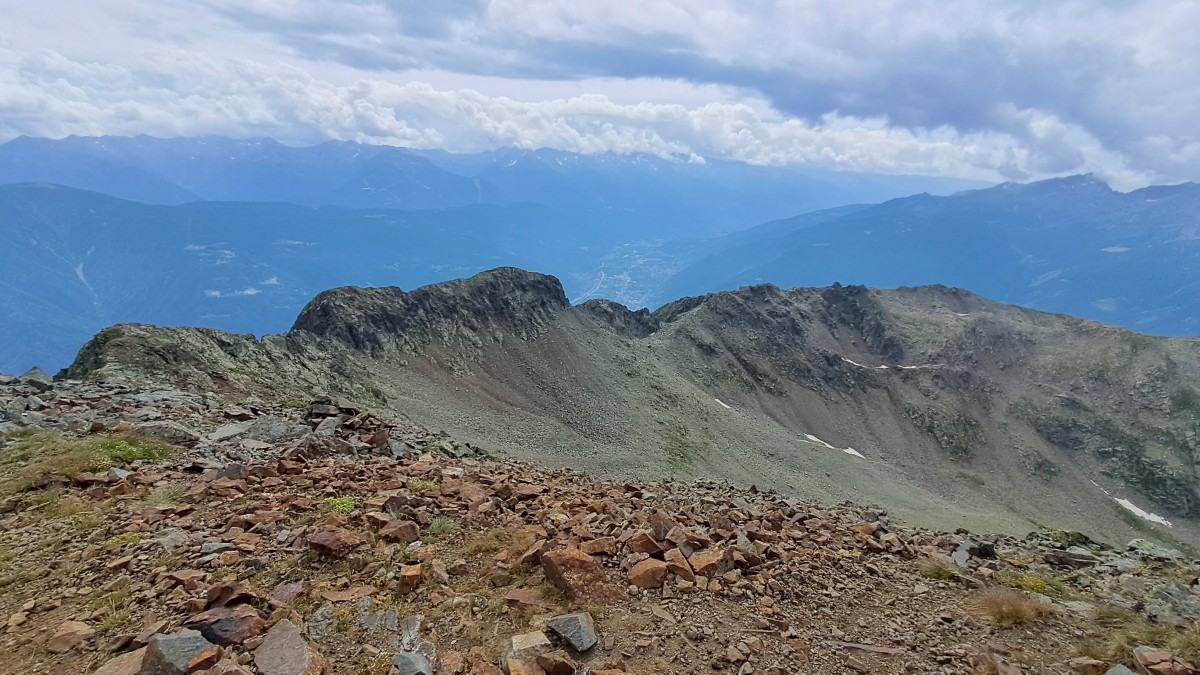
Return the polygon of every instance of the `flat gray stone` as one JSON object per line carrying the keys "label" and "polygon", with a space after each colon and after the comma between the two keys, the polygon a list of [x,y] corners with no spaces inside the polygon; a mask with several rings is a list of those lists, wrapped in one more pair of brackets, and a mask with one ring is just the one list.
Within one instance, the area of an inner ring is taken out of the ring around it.
{"label": "flat gray stone", "polygon": [[419,653],[407,652],[397,654],[393,657],[390,675],[433,675],[434,671],[431,663],[425,656]]}
{"label": "flat gray stone", "polygon": [[173,634],[156,634],[150,638],[139,675],[187,675],[189,662],[197,655],[215,645],[203,637],[197,630],[183,629]]}
{"label": "flat gray stone", "polygon": [[214,442],[218,442],[234,438],[246,433],[250,428],[250,424],[240,423],[230,423],[219,427],[208,435],[208,440]]}
{"label": "flat gray stone", "polygon": [[583,652],[592,648],[597,642],[597,636],[591,614],[584,612],[554,617],[546,621],[547,628],[565,641],[577,652]]}

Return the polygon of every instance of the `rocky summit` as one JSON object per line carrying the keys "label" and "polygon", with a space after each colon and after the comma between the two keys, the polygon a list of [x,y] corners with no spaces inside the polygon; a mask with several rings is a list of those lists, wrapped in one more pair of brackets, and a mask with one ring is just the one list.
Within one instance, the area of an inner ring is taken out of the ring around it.
{"label": "rocky summit", "polygon": [[5,418],[0,453],[0,671],[7,673],[203,674],[317,675],[321,673],[433,674],[806,673],[1194,673],[1200,658],[1198,563],[1146,539],[1114,547],[1074,532],[1041,530],[1020,538],[902,527],[881,509],[818,503],[760,488],[706,480],[615,481],[523,464],[344,397],[283,401],[239,394],[48,378],[32,373],[0,383]]}

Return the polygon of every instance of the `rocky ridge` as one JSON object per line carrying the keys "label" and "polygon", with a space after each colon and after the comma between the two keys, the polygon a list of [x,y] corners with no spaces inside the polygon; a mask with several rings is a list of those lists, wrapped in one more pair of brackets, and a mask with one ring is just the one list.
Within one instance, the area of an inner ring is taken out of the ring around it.
{"label": "rocky ridge", "polygon": [[[1195,662],[1200,601],[1194,560],[1144,541],[1116,550],[1075,533],[1043,531],[1022,539],[915,530],[898,526],[882,511],[848,505],[831,506],[711,481],[615,482],[590,479],[570,471],[532,468],[335,397],[291,403],[128,385],[55,381],[37,372],[0,381],[0,486],[0,651],[2,672],[203,673],[210,675],[309,673],[694,673],[1107,672],[1191,673]],[[74,443],[98,449],[115,440],[137,448],[144,437],[171,444],[153,459],[112,456],[101,466],[68,464],[57,451]]]}
{"label": "rocky ridge", "polygon": [[271,400],[325,392],[366,403],[408,421],[545,465],[571,465],[608,478],[716,478],[834,501],[865,495],[912,524],[953,529],[958,526],[1021,533],[1039,524],[1082,531],[1115,544],[1137,536],[1200,545],[1200,485],[1195,460],[1200,451],[1200,341],[1149,337],[1109,326],[994,303],[961,290],[935,287],[883,291],[854,287],[785,290],[766,285],[673,302],[652,313],[597,300],[570,307],[556,278],[502,267],[467,279],[414,290],[336,288],[313,299],[288,334],[256,339],[208,330],[125,325],[102,331],[64,374],[74,379],[159,385]]}

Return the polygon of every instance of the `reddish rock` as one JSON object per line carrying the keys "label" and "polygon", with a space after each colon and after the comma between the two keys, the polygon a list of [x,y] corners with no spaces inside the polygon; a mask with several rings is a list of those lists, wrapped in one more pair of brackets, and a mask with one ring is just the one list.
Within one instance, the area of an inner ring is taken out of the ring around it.
{"label": "reddish rock", "polygon": [[147,649],[143,647],[134,651],[123,654],[108,661],[92,675],[140,675]]}
{"label": "reddish rock", "polygon": [[544,654],[540,654],[535,657],[536,664],[548,675],[573,675],[578,671],[577,664],[563,651],[560,650]]}
{"label": "reddish rock", "polygon": [[732,565],[732,559],[727,550],[716,548],[711,548],[698,551],[688,557],[688,561],[696,574],[708,577],[712,577],[729,570]]}
{"label": "reddish rock", "polygon": [[668,549],[664,556],[669,571],[674,574],[680,579],[690,582],[695,581],[695,576],[692,568],[686,557],[682,552],[677,549]]}
{"label": "reddish rock", "polygon": [[518,557],[517,564],[530,566],[534,566],[540,563],[541,559],[546,547],[546,540],[539,540]]}
{"label": "reddish rock", "polygon": [[386,526],[392,519],[390,515],[381,511],[373,511],[366,513],[363,517],[367,524],[373,527],[378,528]]}
{"label": "reddish rock", "polygon": [[311,549],[322,555],[333,557],[343,557],[356,547],[362,543],[360,539],[344,528],[327,528],[314,533],[308,536],[307,541]]}
{"label": "reddish rock", "polygon": [[629,581],[640,588],[647,589],[660,588],[668,571],[668,564],[653,558],[649,558],[638,563],[629,570],[628,575]]}
{"label": "reddish rock", "polygon": [[563,550],[549,552],[542,555],[543,570],[547,580],[571,599],[580,600],[587,596],[592,595],[593,587],[602,584],[605,579],[604,571],[594,558],[577,548],[568,548]]}
{"label": "reddish rock", "polygon": [[185,626],[198,631],[209,641],[219,645],[241,644],[247,640],[260,634],[266,627],[266,623],[255,608],[249,605],[242,604],[215,608],[194,616],[185,622]]}
{"label": "reddish rock", "polygon": [[592,540],[583,542],[580,546],[580,550],[590,555],[601,554],[612,556],[617,554],[617,542],[615,538],[611,537],[602,537]]}
{"label": "reddish rock", "polygon": [[269,601],[273,604],[279,606],[290,606],[294,600],[307,594],[310,589],[310,583],[306,580],[295,582],[281,583],[274,587],[268,596]]}
{"label": "reddish rock", "polygon": [[649,532],[639,532],[629,539],[627,546],[631,552],[644,553],[650,555],[657,555],[662,553],[663,549]]}
{"label": "reddish rock", "polygon": [[419,563],[414,565],[405,565],[401,567],[400,572],[396,579],[396,590],[402,594],[406,594],[416,590],[419,586],[422,578],[422,567]]}
{"label": "reddish rock", "polygon": [[97,632],[86,624],[78,621],[66,621],[60,625],[45,646],[46,650],[55,654],[65,653],[82,643],[94,637]]}
{"label": "reddish rock", "polygon": [[420,526],[415,522],[408,520],[392,520],[379,531],[380,537],[386,540],[406,544],[410,543],[419,539],[420,535]]}
{"label": "reddish rock", "polygon": [[187,671],[190,673],[202,670],[207,670],[213,667],[221,660],[223,653],[220,647],[213,646],[206,649],[197,654],[188,662]]}

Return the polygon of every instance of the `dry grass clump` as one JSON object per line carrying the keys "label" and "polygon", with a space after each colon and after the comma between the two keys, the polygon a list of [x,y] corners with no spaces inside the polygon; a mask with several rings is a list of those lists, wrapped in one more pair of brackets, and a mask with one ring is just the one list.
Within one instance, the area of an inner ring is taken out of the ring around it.
{"label": "dry grass clump", "polygon": [[1079,654],[1097,659],[1133,665],[1129,658],[1136,647],[1144,645],[1168,649],[1183,659],[1193,663],[1200,662],[1200,627],[1195,626],[1179,629],[1151,622],[1141,615],[1130,610],[1109,605],[1102,605],[1097,607],[1093,617],[1095,624],[1104,631],[1100,636],[1078,646]]}
{"label": "dry grass clump", "polygon": [[922,577],[927,579],[947,581],[958,579],[959,575],[952,565],[948,564],[943,561],[933,560],[929,560],[918,565],[918,572]]}
{"label": "dry grass clump", "polygon": [[5,446],[0,454],[0,497],[12,496],[29,490],[55,477],[72,480],[85,473],[99,472],[124,463],[167,459],[175,453],[174,446],[157,439],[131,434],[77,438],[70,437],[54,431],[40,431],[22,429],[2,437]]}
{"label": "dry grass clump", "polygon": [[1008,590],[994,590],[986,592],[980,599],[981,604],[996,625],[1002,627],[1009,627],[1029,623],[1041,617],[1055,613],[1054,607],[1031,598],[1019,592]]}
{"label": "dry grass clump", "polygon": [[511,554],[519,554],[528,549],[535,541],[533,534],[527,531],[515,528],[494,528],[471,540],[466,545],[465,550],[468,555],[482,555],[496,553],[506,549]]}

